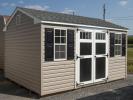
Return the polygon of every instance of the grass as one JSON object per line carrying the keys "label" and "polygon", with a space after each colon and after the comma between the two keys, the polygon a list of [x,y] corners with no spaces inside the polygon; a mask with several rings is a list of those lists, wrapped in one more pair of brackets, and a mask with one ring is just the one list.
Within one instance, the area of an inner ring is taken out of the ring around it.
{"label": "grass", "polygon": [[128,48],[133,48],[133,44],[128,44]]}
{"label": "grass", "polygon": [[128,48],[127,61],[128,67],[128,71],[129,73],[133,73],[133,48]]}

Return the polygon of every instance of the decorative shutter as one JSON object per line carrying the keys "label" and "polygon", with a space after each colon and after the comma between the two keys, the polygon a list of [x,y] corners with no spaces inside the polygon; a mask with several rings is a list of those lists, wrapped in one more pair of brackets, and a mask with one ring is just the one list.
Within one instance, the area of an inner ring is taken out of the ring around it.
{"label": "decorative shutter", "polygon": [[54,29],[52,28],[45,28],[45,61],[53,61],[54,57]]}
{"label": "decorative shutter", "polygon": [[114,44],[115,34],[114,33],[110,33],[110,57],[114,57]]}
{"label": "decorative shutter", "polygon": [[126,34],[122,34],[122,56],[125,56],[126,54]]}
{"label": "decorative shutter", "polygon": [[69,60],[74,59],[74,30],[69,30],[68,28],[67,33],[67,59]]}

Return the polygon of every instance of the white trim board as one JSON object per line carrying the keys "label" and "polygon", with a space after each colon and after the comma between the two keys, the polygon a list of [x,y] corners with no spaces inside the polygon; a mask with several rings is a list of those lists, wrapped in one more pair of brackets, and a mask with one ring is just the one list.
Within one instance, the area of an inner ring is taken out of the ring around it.
{"label": "white trim board", "polygon": [[111,28],[107,27],[95,26],[90,25],[78,24],[68,23],[60,22],[46,21],[41,21],[41,23],[54,24],[56,24],[61,25],[59,24],[65,25],[76,26],[80,27],[93,28],[103,29],[114,30],[118,30],[121,31],[119,30],[124,31],[129,31],[125,29]]}

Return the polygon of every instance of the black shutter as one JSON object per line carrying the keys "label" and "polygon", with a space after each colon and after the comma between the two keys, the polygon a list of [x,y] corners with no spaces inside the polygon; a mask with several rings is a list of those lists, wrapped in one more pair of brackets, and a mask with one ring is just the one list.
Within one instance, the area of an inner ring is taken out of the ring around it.
{"label": "black shutter", "polygon": [[122,34],[122,56],[125,56],[126,54],[126,34]]}
{"label": "black shutter", "polygon": [[50,28],[45,28],[45,61],[53,61],[54,57],[54,29]]}
{"label": "black shutter", "polygon": [[74,30],[67,30],[67,58],[68,60],[73,59],[74,59]]}
{"label": "black shutter", "polygon": [[110,33],[110,57],[114,57],[114,44],[115,34],[114,33]]}

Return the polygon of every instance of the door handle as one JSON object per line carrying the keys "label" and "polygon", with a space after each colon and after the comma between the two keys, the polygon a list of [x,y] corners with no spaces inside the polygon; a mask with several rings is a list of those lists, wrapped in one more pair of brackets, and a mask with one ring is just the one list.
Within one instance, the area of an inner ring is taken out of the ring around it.
{"label": "door handle", "polygon": [[84,57],[76,56],[76,59],[81,58],[82,58]]}
{"label": "door handle", "polygon": [[108,53],[107,55],[104,55],[108,57]]}

